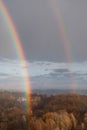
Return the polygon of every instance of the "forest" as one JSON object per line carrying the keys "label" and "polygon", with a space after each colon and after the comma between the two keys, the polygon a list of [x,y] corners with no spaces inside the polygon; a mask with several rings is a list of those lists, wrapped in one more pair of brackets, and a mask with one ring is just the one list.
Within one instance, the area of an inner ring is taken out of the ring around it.
{"label": "forest", "polygon": [[0,92],[0,130],[87,130],[87,95],[75,94],[61,94],[45,95],[33,93],[31,96],[31,101],[32,111],[31,113],[27,113],[27,111],[25,93],[19,92]]}
{"label": "forest", "polygon": [[[75,94],[58,94],[54,95],[39,95],[40,99],[38,102],[38,104],[33,104],[32,102],[32,108],[33,114],[30,120],[30,130],[87,130],[87,95]],[[36,96],[35,94],[34,96]]]}

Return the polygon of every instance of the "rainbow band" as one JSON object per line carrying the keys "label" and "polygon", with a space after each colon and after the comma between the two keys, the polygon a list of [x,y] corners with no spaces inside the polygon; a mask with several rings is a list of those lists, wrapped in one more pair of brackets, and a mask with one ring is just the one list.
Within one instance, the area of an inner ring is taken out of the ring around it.
{"label": "rainbow band", "polygon": [[[69,38],[68,39],[66,28],[65,27],[63,18],[59,9],[57,6],[57,2],[59,1],[55,0],[50,0],[50,3],[49,3],[53,13],[54,17],[55,18],[58,31],[59,32],[60,30],[60,35],[64,49],[66,57],[67,62],[70,63],[72,63],[72,58],[73,60],[71,49]],[[70,88],[74,91],[76,91],[77,85],[76,80],[75,82],[74,75],[73,76],[72,71],[70,75],[70,76],[72,80],[72,82],[70,86]],[[72,66],[70,66],[73,70],[73,68],[72,64],[69,64]]]}
{"label": "rainbow band", "polygon": [[18,55],[22,65],[22,68],[24,77],[24,81],[26,92],[27,104],[27,108],[29,114],[31,111],[31,106],[30,102],[31,96],[31,87],[28,73],[27,68],[25,66],[27,65],[26,60],[22,46],[21,41],[19,37],[16,29],[15,28],[14,24],[8,11],[6,8],[6,7],[3,2],[4,1],[0,0],[0,11],[2,14],[5,20],[7,26],[8,26],[10,33],[10,35],[13,41],[12,44],[13,42],[15,46],[18,53]]}
{"label": "rainbow band", "polygon": [[65,29],[64,21],[62,17],[61,13],[58,7],[57,8],[57,4],[56,0],[50,0],[50,6],[51,6],[54,17],[55,18],[58,31],[60,31],[60,35],[63,45],[66,56],[67,62],[70,62],[68,63],[72,62],[72,58],[70,46],[69,39],[67,36],[67,33]]}

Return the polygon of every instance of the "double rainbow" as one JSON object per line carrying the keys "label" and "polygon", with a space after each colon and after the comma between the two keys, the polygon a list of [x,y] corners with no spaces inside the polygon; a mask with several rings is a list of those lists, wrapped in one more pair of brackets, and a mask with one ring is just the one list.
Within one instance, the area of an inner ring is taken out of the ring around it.
{"label": "double rainbow", "polygon": [[[31,94],[31,87],[28,73],[27,68],[24,66],[27,66],[26,61],[26,60],[22,46],[22,44],[17,32],[17,29],[16,31],[15,26],[9,13],[4,4],[2,0],[0,0],[0,11],[2,14],[5,20],[5,22],[9,29],[10,34],[13,40],[12,43],[13,44],[15,45],[18,55],[22,65],[23,74],[25,78],[24,77],[25,82],[24,80],[25,85],[24,85],[26,90],[27,104],[27,108],[29,109],[27,109],[30,114],[31,110],[31,106],[30,102],[31,98],[30,92]],[[62,42],[63,44],[67,59],[67,62],[70,63],[72,62],[72,57],[71,52],[69,38],[68,40],[67,34],[65,30],[65,27],[63,17],[62,19],[61,14],[57,6],[56,5],[56,0],[50,0],[50,6],[52,9],[53,13],[55,17],[56,23],[59,30],[57,31],[60,31],[61,38],[63,42]],[[74,79],[74,77],[72,73],[71,73],[72,83],[70,87],[71,88],[74,90],[76,89],[77,85]]]}

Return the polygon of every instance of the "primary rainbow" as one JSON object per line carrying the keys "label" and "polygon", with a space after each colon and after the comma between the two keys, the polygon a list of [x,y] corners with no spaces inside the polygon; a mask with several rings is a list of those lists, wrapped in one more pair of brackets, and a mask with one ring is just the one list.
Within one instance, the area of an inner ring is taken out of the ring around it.
{"label": "primary rainbow", "polygon": [[19,58],[21,62],[23,72],[24,78],[24,84],[26,91],[27,105],[27,112],[30,113],[31,111],[31,106],[30,102],[31,96],[31,87],[28,73],[27,69],[26,65],[27,66],[26,60],[22,46],[21,41],[19,37],[16,29],[11,17],[2,0],[0,0],[0,12],[4,18],[6,26],[8,27],[10,34],[10,35],[12,39],[12,45],[13,43],[16,48]]}

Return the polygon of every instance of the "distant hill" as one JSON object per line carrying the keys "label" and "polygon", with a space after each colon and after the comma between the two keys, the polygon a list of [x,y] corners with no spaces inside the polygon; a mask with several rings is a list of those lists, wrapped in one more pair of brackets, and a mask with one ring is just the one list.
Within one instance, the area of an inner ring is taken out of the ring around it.
{"label": "distant hill", "polygon": [[87,95],[87,88],[86,90],[84,89],[73,90],[69,89],[34,89],[33,88],[32,93],[43,94],[51,95],[55,94],[53,95],[57,94],[61,94],[74,93],[78,94]]}

